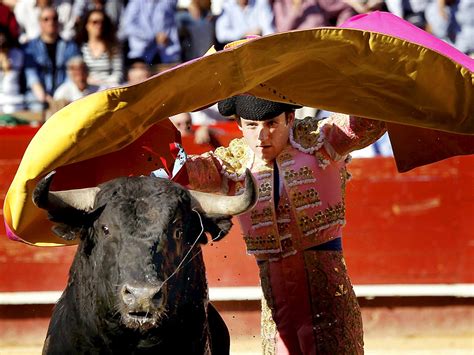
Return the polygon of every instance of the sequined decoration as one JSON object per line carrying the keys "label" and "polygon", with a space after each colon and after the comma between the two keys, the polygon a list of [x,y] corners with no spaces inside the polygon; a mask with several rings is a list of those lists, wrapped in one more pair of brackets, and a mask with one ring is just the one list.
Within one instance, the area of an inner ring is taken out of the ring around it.
{"label": "sequined decoration", "polygon": [[299,226],[304,235],[308,235],[324,229],[336,224],[341,224],[342,226],[345,222],[345,208],[344,203],[340,202],[334,206],[329,206],[322,211],[317,212],[311,217],[303,213],[300,214],[298,220]]}
{"label": "sequined decoration", "polygon": [[253,229],[256,229],[273,224],[273,215],[272,208],[270,207],[266,207],[264,208],[259,210],[255,209],[251,211],[251,215],[250,215]]}
{"label": "sequined decoration", "polygon": [[320,130],[319,122],[316,118],[308,117],[302,120],[295,120],[295,122],[292,131],[292,143],[296,145],[302,151],[309,153],[312,153],[317,150],[322,146],[324,137]]}
{"label": "sequined decoration", "polygon": [[259,187],[259,201],[263,201],[270,200],[271,198],[272,189],[271,184],[269,181],[265,181],[267,182],[263,182]]}
{"label": "sequined decoration", "polygon": [[277,215],[278,215],[280,219],[289,219],[291,210],[290,206],[286,198],[284,201],[283,198],[280,202],[280,203],[277,208]]}
{"label": "sequined decoration", "polygon": [[319,197],[319,193],[313,188],[310,188],[305,191],[298,191],[300,190],[294,191],[291,195],[291,200],[295,206],[296,210],[300,210],[321,205],[321,202]]}
{"label": "sequined decoration", "polygon": [[255,253],[261,251],[268,253],[274,252],[276,251],[280,252],[280,245],[279,241],[276,236],[272,234],[266,235],[260,235],[256,236],[246,235],[243,237],[245,242],[247,246],[248,253]]}
{"label": "sequined decoration", "polygon": [[304,254],[305,262],[309,277],[309,286],[311,295],[317,354],[363,354],[363,335],[362,320],[359,306],[348,275],[342,253],[337,251],[324,251],[306,250]]}
{"label": "sequined decoration", "polygon": [[284,171],[284,178],[286,182],[289,187],[305,184],[315,182],[316,180],[313,175],[313,170],[306,166],[303,167],[302,167],[297,171],[296,171],[292,169],[288,169]]}
{"label": "sequined decoration", "polygon": [[341,186],[342,196],[342,200],[344,204],[345,199],[346,185],[350,178],[350,174],[347,170],[347,168],[343,167],[340,171]]}
{"label": "sequined decoration", "polygon": [[248,168],[252,160],[252,154],[250,149],[245,142],[243,138],[234,139],[230,142],[228,147],[219,147],[214,151],[214,155],[221,161],[224,169],[224,173],[227,177],[232,178],[237,178],[241,176],[245,173],[245,169]]}
{"label": "sequined decoration", "polygon": [[268,272],[268,261],[259,264],[261,285],[264,295],[261,302],[261,327],[262,349],[263,355],[272,355],[276,354],[277,334],[277,328],[272,316],[271,306],[273,308],[273,303],[271,297],[272,292]]}

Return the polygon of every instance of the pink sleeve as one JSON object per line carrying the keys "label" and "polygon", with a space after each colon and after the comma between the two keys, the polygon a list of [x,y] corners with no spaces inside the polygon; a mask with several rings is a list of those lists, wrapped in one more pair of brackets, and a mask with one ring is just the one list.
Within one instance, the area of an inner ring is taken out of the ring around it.
{"label": "pink sleeve", "polygon": [[222,192],[223,180],[221,173],[221,166],[217,159],[210,153],[206,153],[201,155],[194,155],[188,156],[188,160],[186,162],[186,168],[189,180],[189,188],[200,191],[207,192]]}
{"label": "pink sleeve", "polygon": [[324,135],[324,146],[329,155],[336,161],[355,150],[361,149],[371,144],[377,140],[385,133],[386,129],[385,123],[381,121],[377,121],[365,118],[335,113],[328,118],[324,120],[321,129]]}

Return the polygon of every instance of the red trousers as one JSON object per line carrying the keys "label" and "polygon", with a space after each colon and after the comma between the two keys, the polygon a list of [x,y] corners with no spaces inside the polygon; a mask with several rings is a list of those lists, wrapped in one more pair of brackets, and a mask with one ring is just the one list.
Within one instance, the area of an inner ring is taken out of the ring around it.
{"label": "red trousers", "polygon": [[263,302],[262,319],[262,329],[264,354],[283,354],[300,355],[323,354],[333,355],[348,354],[363,354],[363,333],[360,309],[349,278],[341,251],[306,250],[291,256],[274,261],[259,262],[261,282],[266,302]]}

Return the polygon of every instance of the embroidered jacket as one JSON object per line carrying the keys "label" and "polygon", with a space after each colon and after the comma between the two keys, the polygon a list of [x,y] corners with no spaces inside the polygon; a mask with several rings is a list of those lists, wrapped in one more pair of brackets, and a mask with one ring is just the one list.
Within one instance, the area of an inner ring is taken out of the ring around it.
{"label": "embroidered jacket", "polygon": [[[341,230],[345,222],[345,210],[344,197],[346,183],[349,177],[346,167],[350,151],[362,148],[379,138],[385,131],[384,123],[361,118],[357,118],[334,113],[330,118],[318,121],[312,118],[296,121],[290,132],[290,141],[286,148],[280,153],[273,164],[263,166],[256,164],[252,150],[246,144],[243,138],[232,140],[228,147],[220,147],[213,152],[200,156],[193,156],[186,164],[192,188],[207,191],[219,191],[230,194],[239,194],[244,186],[244,173],[246,168],[250,169],[258,183],[259,197],[257,204],[251,211],[238,217],[242,229],[249,254],[254,254],[257,259],[277,259],[326,242],[341,236]],[[274,186],[275,166],[278,170],[280,186]],[[277,195],[278,203],[274,202]]]}

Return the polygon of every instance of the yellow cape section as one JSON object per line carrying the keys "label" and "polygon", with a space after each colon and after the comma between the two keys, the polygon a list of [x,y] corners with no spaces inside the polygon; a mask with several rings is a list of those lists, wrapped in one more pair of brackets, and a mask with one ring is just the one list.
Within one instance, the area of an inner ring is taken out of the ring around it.
{"label": "yellow cape section", "polygon": [[120,149],[136,139],[154,123],[177,113],[191,111],[233,95],[246,92],[266,99],[288,102],[397,123],[455,133],[474,134],[474,122],[473,77],[472,72],[450,59],[424,47],[387,35],[361,30],[334,28],[321,28],[277,34],[249,41],[231,49],[209,55],[155,76],[137,85],[106,90],[74,102],[55,114],[40,130],[30,143],[5,199],[4,217],[11,230],[24,241],[37,245],[56,245],[66,243],[52,234],[45,212],[35,207],[31,199],[35,184],[42,176],[60,166],[82,161]]}

